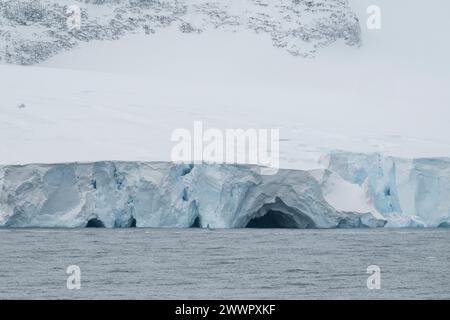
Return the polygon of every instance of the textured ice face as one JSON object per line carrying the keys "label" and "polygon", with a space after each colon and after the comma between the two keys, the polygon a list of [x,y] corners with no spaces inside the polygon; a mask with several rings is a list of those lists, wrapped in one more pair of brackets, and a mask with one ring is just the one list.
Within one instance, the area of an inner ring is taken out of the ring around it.
{"label": "textured ice face", "polygon": [[[71,49],[81,42],[96,40],[113,40],[130,33],[143,32],[150,35],[164,28],[177,27],[181,33],[199,33],[212,29],[231,31],[253,30],[257,33],[266,35],[272,42],[274,46],[282,48],[294,55],[313,57],[318,49],[339,40],[343,40],[349,45],[359,45],[361,41],[360,36],[361,31],[357,17],[350,8],[346,0],[254,0],[230,1],[184,0],[149,1],[141,0],[114,1],[46,0],[35,1],[26,0],[0,1],[0,60],[9,63],[28,65],[43,61],[63,50]],[[69,30],[67,26],[67,7],[75,4],[81,8],[81,30]]]}
{"label": "textured ice face", "polygon": [[338,174],[345,180],[353,184],[359,185],[364,189],[369,205],[373,206],[372,212],[381,214],[388,222],[387,226],[434,227],[444,224],[450,220],[450,159],[444,158],[403,159],[375,154],[360,154],[345,152],[336,152],[329,155],[327,160],[329,170]]}
{"label": "textured ice face", "polygon": [[381,227],[387,222],[389,227],[428,227],[447,226],[450,221],[450,160],[442,158],[409,160],[370,154],[357,154],[345,152],[335,152],[328,156],[328,169],[308,171],[294,170],[282,170],[271,176],[260,175],[258,167],[239,165],[196,165],[174,164],[167,162],[100,162],[81,164],[69,164],[9,166],[0,166],[0,225],[10,227],[77,227],[94,226],[117,227],[192,227],[239,228],[248,226],[306,228],[362,227]]}
{"label": "textured ice face", "polygon": [[260,176],[258,167],[227,165],[178,165],[170,163],[116,162],[97,162],[86,164],[70,164],[7,166],[1,167],[0,224],[6,227],[122,227],[203,227],[236,228],[245,227],[252,223],[262,223],[258,218],[268,217],[272,226],[296,228],[375,227],[383,226],[385,221],[374,217],[370,213],[342,212],[332,207],[323,197],[321,186],[313,175],[305,171],[293,170],[281,170],[274,176]]}

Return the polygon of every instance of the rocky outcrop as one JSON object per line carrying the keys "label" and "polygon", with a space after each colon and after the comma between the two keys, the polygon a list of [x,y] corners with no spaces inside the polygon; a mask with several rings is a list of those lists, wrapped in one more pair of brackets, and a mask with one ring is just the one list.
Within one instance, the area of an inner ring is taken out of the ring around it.
{"label": "rocky outcrop", "polygon": [[[232,32],[250,30],[267,36],[274,45],[288,51],[292,55],[307,57],[313,57],[319,49],[339,40],[343,40],[349,45],[356,46],[360,44],[360,28],[358,19],[345,0],[255,0],[229,1],[187,0],[127,0],[123,1],[107,0],[11,0],[0,2],[0,61],[14,64],[31,65],[45,60],[64,50],[69,50],[80,43],[95,40],[115,40],[127,34],[143,32],[150,35],[166,27],[177,27],[181,33],[201,33],[206,30],[217,29]],[[68,28],[67,23],[68,15],[67,10],[69,6],[75,4],[81,8],[81,28]]]}

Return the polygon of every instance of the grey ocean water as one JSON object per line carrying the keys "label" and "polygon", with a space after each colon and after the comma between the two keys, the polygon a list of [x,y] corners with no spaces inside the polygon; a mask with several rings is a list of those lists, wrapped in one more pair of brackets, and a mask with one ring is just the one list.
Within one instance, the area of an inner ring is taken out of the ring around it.
{"label": "grey ocean water", "polygon": [[[187,229],[0,229],[0,299],[24,298],[29,299],[53,298],[70,299],[92,298],[97,299],[208,299],[219,298],[242,299],[330,299],[407,298],[417,299],[430,298],[450,298],[450,230],[438,229],[289,230],[285,229],[244,229],[222,230]],[[66,286],[66,268],[70,265],[78,265],[81,269],[81,290],[68,290]],[[374,264],[381,268],[381,290],[367,290],[367,266]]]}

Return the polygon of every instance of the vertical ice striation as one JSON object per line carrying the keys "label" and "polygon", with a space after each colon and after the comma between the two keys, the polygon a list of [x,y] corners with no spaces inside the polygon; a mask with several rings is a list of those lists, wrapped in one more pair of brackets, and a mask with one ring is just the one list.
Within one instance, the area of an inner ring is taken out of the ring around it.
{"label": "vertical ice striation", "polygon": [[362,154],[346,152],[332,152],[327,157],[328,169],[339,174],[345,180],[353,184],[359,185],[363,188],[369,203],[375,210],[388,220],[388,226],[424,226],[435,227],[450,221],[450,159],[443,158],[404,159],[374,154]]}

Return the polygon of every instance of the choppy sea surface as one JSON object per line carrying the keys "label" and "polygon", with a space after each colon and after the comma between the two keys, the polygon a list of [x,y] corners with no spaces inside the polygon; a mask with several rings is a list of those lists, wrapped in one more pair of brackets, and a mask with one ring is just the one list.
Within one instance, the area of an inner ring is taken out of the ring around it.
{"label": "choppy sea surface", "polygon": [[[391,229],[303,230],[281,229],[236,229],[218,230],[196,229],[0,229],[0,299],[236,299],[417,299],[450,298],[450,229]],[[69,275],[65,272],[70,265],[77,265],[81,271],[81,289],[69,290],[66,285]],[[380,289],[368,290],[367,285],[367,268],[370,264],[380,267]]]}

